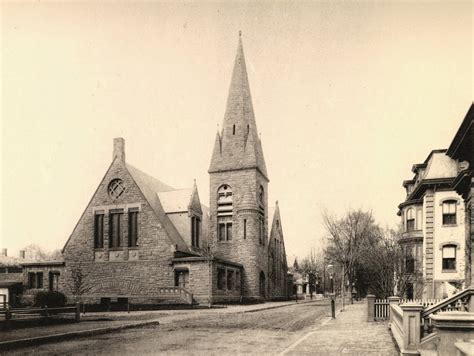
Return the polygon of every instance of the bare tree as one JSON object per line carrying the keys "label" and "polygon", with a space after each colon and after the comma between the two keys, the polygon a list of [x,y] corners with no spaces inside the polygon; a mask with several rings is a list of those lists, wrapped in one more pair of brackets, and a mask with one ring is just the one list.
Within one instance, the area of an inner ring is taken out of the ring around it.
{"label": "bare tree", "polygon": [[29,244],[22,249],[25,251],[25,258],[31,260],[40,261],[44,261],[61,260],[62,258],[61,250],[58,249],[51,251],[46,250],[36,244]]}
{"label": "bare tree", "polygon": [[[328,235],[328,246],[326,250],[326,257],[342,267],[342,289],[345,289],[345,277],[347,277],[349,286],[352,286],[355,278],[356,268],[362,259],[363,248],[369,246],[371,241],[380,236],[380,229],[375,223],[371,212],[365,212],[359,209],[349,211],[342,219],[327,213],[323,213],[323,219]],[[351,303],[352,301],[352,292],[351,294]]]}
{"label": "bare tree", "polygon": [[71,281],[69,287],[73,296],[74,296],[76,302],[80,301],[82,296],[90,290],[89,286],[87,284],[87,280],[88,274],[80,264],[76,264],[71,266],[70,270],[71,274]]}

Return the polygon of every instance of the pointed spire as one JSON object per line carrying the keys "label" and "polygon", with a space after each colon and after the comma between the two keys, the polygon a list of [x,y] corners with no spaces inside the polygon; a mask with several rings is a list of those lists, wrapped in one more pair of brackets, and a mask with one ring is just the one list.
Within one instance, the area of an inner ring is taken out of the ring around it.
{"label": "pointed spire", "polygon": [[188,210],[191,210],[200,214],[202,214],[202,210],[198,192],[196,181],[196,179],[194,179],[190,201],[188,205]]}
{"label": "pointed spire", "polygon": [[273,217],[272,228],[276,228],[281,231],[281,221],[279,208],[278,201],[276,201],[275,206],[275,211],[274,209]]}
{"label": "pointed spire", "polygon": [[[235,59],[231,82],[228,95],[226,109],[219,144],[221,155],[219,158],[213,155],[209,172],[232,170],[243,168],[257,168],[268,180],[265,162],[256,124],[253,108],[241,35],[240,30],[237,51]],[[217,138],[213,152],[217,152]]]}

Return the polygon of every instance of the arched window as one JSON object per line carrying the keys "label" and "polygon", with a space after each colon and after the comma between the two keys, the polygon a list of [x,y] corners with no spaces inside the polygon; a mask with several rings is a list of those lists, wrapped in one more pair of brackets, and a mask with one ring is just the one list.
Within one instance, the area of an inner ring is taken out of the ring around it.
{"label": "arched window", "polygon": [[447,244],[449,245],[444,245],[442,249],[442,267],[443,271],[448,270],[446,271],[456,270],[456,245],[455,245]]}
{"label": "arched window", "polygon": [[228,241],[232,240],[232,226],[233,204],[233,196],[232,189],[229,185],[223,184],[225,185],[220,186],[217,193],[217,214],[218,218],[217,231],[218,241]]}
{"label": "arched window", "polygon": [[232,188],[228,185],[225,184],[218,188],[218,203],[219,205],[226,204],[232,204],[233,200],[232,192]]}
{"label": "arched window", "polygon": [[457,202],[454,200],[447,200],[442,203],[443,224],[444,225],[452,225],[456,224],[456,208]]}
{"label": "arched window", "polygon": [[225,184],[220,187],[219,188],[217,194],[218,216],[232,216],[232,211],[233,199],[232,188],[228,185]]}
{"label": "arched window", "polygon": [[407,232],[414,231],[415,229],[415,215],[414,210],[413,208],[409,208],[407,211],[406,216],[406,230]]}

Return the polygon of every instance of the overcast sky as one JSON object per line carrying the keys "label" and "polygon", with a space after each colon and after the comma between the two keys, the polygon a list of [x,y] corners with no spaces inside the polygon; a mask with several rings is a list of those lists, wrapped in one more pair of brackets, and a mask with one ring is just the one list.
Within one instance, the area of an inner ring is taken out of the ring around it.
{"label": "overcast sky", "polygon": [[62,248],[111,161],[113,137],[126,138],[126,161],[177,188],[190,187],[196,178],[202,202],[208,205],[209,185],[208,169],[218,123],[222,123],[238,38],[241,29],[256,118],[261,137],[270,180],[269,203],[279,200],[287,252],[291,264],[295,255],[303,257],[311,247],[319,247],[324,236],[320,213],[325,209],[341,215],[349,208],[371,209],[379,223],[393,227],[398,223],[397,206],[404,198],[402,180],[411,178],[411,164],[422,162],[432,149],[447,148],[473,99],[473,10],[471,2],[455,3],[434,3],[195,4],[58,4],[30,3],[1,5],[2,160],[1,227],[0,246],[9,248],[10,256],[29,243],[37,243],[47,249]]}

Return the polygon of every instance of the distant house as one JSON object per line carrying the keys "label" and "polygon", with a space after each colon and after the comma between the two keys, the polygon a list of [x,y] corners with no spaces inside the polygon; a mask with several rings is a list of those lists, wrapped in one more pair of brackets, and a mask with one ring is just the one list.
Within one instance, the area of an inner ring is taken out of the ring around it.
{"label": "distant house", "polygon": [[24,251],[20,251],[20,257],[18,258],[8,256],[7,249],[2,249],[2,253],[0,256],[0,308],[7,305],[16,306],[23,291],[23,276],[21,264],[26,261]]}

